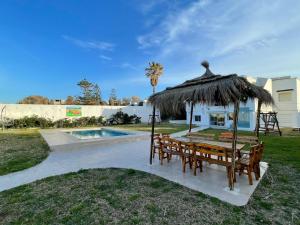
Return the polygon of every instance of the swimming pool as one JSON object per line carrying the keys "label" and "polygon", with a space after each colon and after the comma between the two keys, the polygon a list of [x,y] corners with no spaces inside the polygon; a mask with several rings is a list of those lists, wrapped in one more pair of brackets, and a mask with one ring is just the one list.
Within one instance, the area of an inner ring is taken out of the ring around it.
{"label": "swimming pool", "polygon": [[121,131],[112,130],[108,129],[96,129],[92,130],[80,130],[65,132],[77,138],[82,139],[90,139],[97,138],[112,137],[123,136],[128,135],[128,133]]}

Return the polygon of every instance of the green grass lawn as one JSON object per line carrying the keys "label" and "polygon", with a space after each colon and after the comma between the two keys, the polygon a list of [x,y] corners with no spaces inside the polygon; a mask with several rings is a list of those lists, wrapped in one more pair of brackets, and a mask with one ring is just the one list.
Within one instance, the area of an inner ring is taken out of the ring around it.
{"label": "green grass lawn", "polygon": [[[268,162],[270,166],[266,174],[247,205],[243,207],[236,207],[200,193],[153,175],[138,171],[121,169],[102,169],[86,170],[75,173],[52,177],[6,191],[0,193],[0,224],[300,224],[300,197],[299,193],[300,183],[300,138],[291,136],[282,137],[274,136],[262,137],[265,144],[264,161]],[[209,129],[203,132],[216,133],[221,132]]]}
{"label": "green grass lawn", "polygon": [[[159,124],[155,124],[155,133],[163,133],[168,134],[183,131],[189,129],[189,126],[185,124],[176,124],[163,123]],[[117,127],[125,129],[142,131],[151,132],[152,126],[151,128],[151,124],[148,124],[142,123],[140,124],[134,124],[124,125],[120,125],[110,126],[116,128],[118,128]]]}
{"label": "green grass lawn", "polygon": [[25,130],[13,130],[4,132],[0,131],[0,175],[2,175],[21,170],[31,167],[39,163],[47,157],[49,151],[49,147],[39,133],[37,129],[31,129]]}

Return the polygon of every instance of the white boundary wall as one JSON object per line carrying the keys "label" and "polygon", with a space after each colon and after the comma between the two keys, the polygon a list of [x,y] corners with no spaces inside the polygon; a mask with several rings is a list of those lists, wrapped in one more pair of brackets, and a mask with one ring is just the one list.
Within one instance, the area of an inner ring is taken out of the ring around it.
{"label": "white boundary wall", "polygon": [[[5,105],[6,107],[4,111],[3,116],[8,118],[15,119],[21,118],[25,116],[31,116],[35,115],[53,120],[53,121],[65,118],[78,118],[76,117],[66,117],[66,108],[73,105],[49,105],[27,104],[0,104],[0,111]],[[142,106],[96,106],[78,105],[74,105],[74,107],[81,107],[82,115],[81,117],[102,116],[109,119],[111,115],[117,113],[115,112],[121,111],[130,115],[136,114],[139,118],[140,116],[142,122],[148,122],[149,116],[152,112],[152,108],[150,105]]]}

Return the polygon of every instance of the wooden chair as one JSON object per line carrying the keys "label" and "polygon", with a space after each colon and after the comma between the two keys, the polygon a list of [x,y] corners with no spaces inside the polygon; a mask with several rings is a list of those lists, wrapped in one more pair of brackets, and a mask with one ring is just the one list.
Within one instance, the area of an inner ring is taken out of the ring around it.
{"label": "wooden chair", "polygon": [[[225,148],[219,146],[215,146],[206,144],[196,144],[194,145],[193,158],[193,165],[194,175],[196,175],[197,168],[200,168],[200,172],[202,172],[202,162],[205,161],[209,163],[210,164],[215,164],[219,165],[224,166],[226,167],[228,182],[229,188],[233,187],[232,186],[232,179],[231,179],[234,175],[232,172],[232,166],[230,161],[229,160],[229,150]],[[224,158],[224,160],[219,160],[220,157]]]}
{"label": "wooden chair", "polygon": [[160,149],[159,147],[160,154],[159,152],[160,156],[160,161],[162,166],[163,164],[163,160],[166,159],[167,159],[169,163],[171,156],[171,150],[172,152],[171,147],[172,149],[171,144],[171,139],[167,137],[163,137],[161,138],[160,139]]}
{"label": "wooden chair", "polygon": [[244,155],[236,161],[236,166],[235,171],[238,171],[240,176],[243,173],[247,175],[248,177],[249,184],[251,185],[253,184],[252,173],[253,171],[254,173],[254,167],[255,163],[256,155],[259,150],[259,144],[253,146],[251,146],[250,151],[248,155]]}
{"label": "wooden chair", "polygon": [[262,141],[259,145],[259,147],[257,149],[255,156],[253,168],[255,175],[257,181],[261,176],[260,173],[260,163],[262,159],[264,148],[264,144]]}
{"label": "wooden chair", "polygon": [[171,136],[168,134],[161,134],[155,133],[154,136],[153,154],[153,158],[155,158],[155,154],[158,154],[160,160],[160,138],[168,138]]}
{"label": "wooden chair", "polygon": [[160,134],[155,133],[153,139],[154,140],[153,147],[153,157],[154,159],[156,152],[158,155],[160,160],[160,137],[161,139]]}
{"label": "wooden chair", "polygon": [[170,150],[168,162],[169,161],[171,160],[173,155],[176,155],[181,157],[182,156],[181,143],[181,142],[171,138],[169,138],[170,145],[169,148]]}
{"label": "wooden chair", "polygon": [[163,133],[162,132],[161,137],[165,137],[170,138],[170,134],[167,134]]}
{"label": "wooden chair", "polygon": [[190,142],[180,142],[180,148],[182,155],[181,154],[182,160],[182,170],[184,174],[186,170],[186,164],[189,164],[190,169],[192,169],[193,159],[194,144]]}
{"label": "wooden chair", "polygon": [[163,165],[163,161],[165,158],[169,162],[172,158],[173,155],[177,155],[181,158],[182,166],[182,170],[185,174],[186,168],[186,164],[189,164],[191,169],[192,169],[192,150],[191,146],[194,144],[192,143],[178,141],[174,139],[166,137],[160,139],[160,157],[161,165]]}

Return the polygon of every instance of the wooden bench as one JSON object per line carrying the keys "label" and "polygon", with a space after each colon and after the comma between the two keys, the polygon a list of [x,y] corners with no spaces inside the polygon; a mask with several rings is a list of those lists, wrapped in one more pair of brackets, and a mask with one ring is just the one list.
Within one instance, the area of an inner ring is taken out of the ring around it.
{"label": "wooden bench", "polygon": [[200,172],[202,172],[202,162],[205,161],[211,164],[215,164],[219,165],[224,166],[226,167],[228,182],[229,188],[232,188],[232,183],[234,175],[232,169],[232,165],[229,159],[232,154],[232,151],[228,149],[219,146],[215,146],[206,144],[195,144],[194,147],[193,151],[193,155],[194,163],[193,162],[194,175],[196,175],[196,172],[197,168],[200,168]]}
{"label": "wooden bench", "polygon": [[214,140],[215,138],[215,134],[201,133],[195,132],[191,132],[186,135],[189,138],[195,138],[205,140]]}
{"label": "wooden bench", "polygon": [[182,171],[185,172],[186,170],[186,164],[189,164],[191,170],[192,168],[192,150],[191,146],[193,146],[193,143],[186,142],[182,142],[168,137],[164,137],[160,138],[160,157],[161,165],[163,165],[163,160],[166,158],[168,162],[172,159],[173,154],[174,155],[180,156],[182,164]]}
{"label": "wooden bench", "polygon": [[[241,143],[252,144],[258,144],[259,140],[258,141],[258,137],[252,136],[237,136],[237,142]],[[219,139],[218,139],[219,141],[232,142],[233,134],[230,132],[224,132],[219,135]]]}

